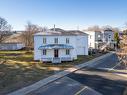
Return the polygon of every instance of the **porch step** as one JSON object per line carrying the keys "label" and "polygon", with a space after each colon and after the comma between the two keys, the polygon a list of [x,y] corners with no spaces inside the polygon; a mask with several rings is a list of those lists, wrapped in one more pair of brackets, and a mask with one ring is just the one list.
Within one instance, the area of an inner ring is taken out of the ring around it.
{"label": "porch step", "polygon": [[61,59],[59,58],[53,58],[52,63],[61,63]]}

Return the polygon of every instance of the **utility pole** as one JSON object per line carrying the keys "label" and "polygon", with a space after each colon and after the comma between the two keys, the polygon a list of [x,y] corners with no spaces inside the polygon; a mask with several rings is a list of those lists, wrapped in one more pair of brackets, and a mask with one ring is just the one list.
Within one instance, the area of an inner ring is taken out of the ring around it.
{"label": "utility pole", "polygon": [[54,32],[55,30],[55,23],[54,25]]}

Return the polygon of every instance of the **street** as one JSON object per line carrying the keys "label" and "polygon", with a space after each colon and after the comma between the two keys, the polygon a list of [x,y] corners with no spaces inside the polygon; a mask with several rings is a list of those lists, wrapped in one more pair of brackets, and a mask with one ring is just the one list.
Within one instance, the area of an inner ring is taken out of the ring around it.
{"label": "street", "polygon": [[106,58],[98,61],[96,62],[100,63],[92,67],[86,67],[80,70],[74,72],[62,78],[47,85],[42,87],[39,89],[28,94],[26,95],[123,95],[124,92],[126,87],[127,87],[127,79],[123,77],[121,77],[117,75],[112,72],[101,69],[98,68],[113,68],[116,64],[117,66],[118,61],[117,56],[114,54]]}

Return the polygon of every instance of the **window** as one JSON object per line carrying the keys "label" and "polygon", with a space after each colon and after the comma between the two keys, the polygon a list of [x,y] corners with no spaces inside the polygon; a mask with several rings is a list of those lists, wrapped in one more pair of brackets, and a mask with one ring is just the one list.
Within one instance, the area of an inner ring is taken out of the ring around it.
{"label": "window", "polygon": [[90,45],[91,47],[91,42]]}
{"label": "window", "polygon": [[99,38],[102,36],[98,35],[98,39]]}
{"label": "window", "polygon": [[43,53],[43,55],[46,55],[46,50],[44,48]]}
{"label": "window", "polygon": [[69,44],[69,38],[66,38],[66,44]]}
{"label": "window", "polygon": [[58,42],[58,38],[55,38],[54,41],[55,44],[59,43]]}
{"label": "window", "polygon": [[46,44],[46,38],[43,38],[43,44]]}
{"label": "window", "polygon": [[70,50],[68,48],[66,51],[66,55],[70,55]]}
{"label": "window", "polygon": [[90,38],[91,40],[91,36],[90,34]]}
{"label": "window", "polygon": [[111,38],[111,35],[109,35],[109,38]]}

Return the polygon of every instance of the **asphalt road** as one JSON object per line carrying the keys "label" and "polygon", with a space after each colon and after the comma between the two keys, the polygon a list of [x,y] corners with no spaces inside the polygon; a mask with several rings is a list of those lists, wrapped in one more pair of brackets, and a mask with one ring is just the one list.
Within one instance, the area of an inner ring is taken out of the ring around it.
{"label": "asphalt road", "polygon": [[112,68],[117,65],[119,61],[116,54],[113,54],[111,55],[106,58],[100,60],[95,63],[99,63],[96,65],[94,65],[94,68],[98,69],[99,68]]}
{"label": "asphalt road", "polygon": [[103,95],[99,93],[92,89],[87,86],[84,85],[79,82],[72,79],[68,77],[64,77],[50,84],[43,87],[42,87],[36,91],[34,91],[28,94],[29,95],[80,95],[77,93],[80,93],[82,95]]}
{"label": "asphalt road", "polygon": [[113,68],[116,64],[117,66],[118,60],[116,55],[112,55],[107,58],[105,58],[101,60],[97,61],[98,64],[91,68],[91,67],[84,68],[81,70],[75,71],[77,72],[72,73],[67,76],[57,80],[52,83],[49,84],[39,89],[28,94],[29,95],[123,95],[123,91],[124,93],[126,86],[127,88],[127,79],[123,77],[121,77],[111,72],[110,72],[103,70],[98,69],[101,68]]}
{"label": "asphalt road", "polygon": [[87,70],[83,69],[85,70],[80,70],[73,73],[67,76],[70,78],[81,83],[82,84],[87,86],[97,91],[98,92],[99,92],[104,95],[123,95],[123,93],[125,89],[127,86],[127,79],[116,75],[108,72],[95,70],[89,71],[91,70]]}

